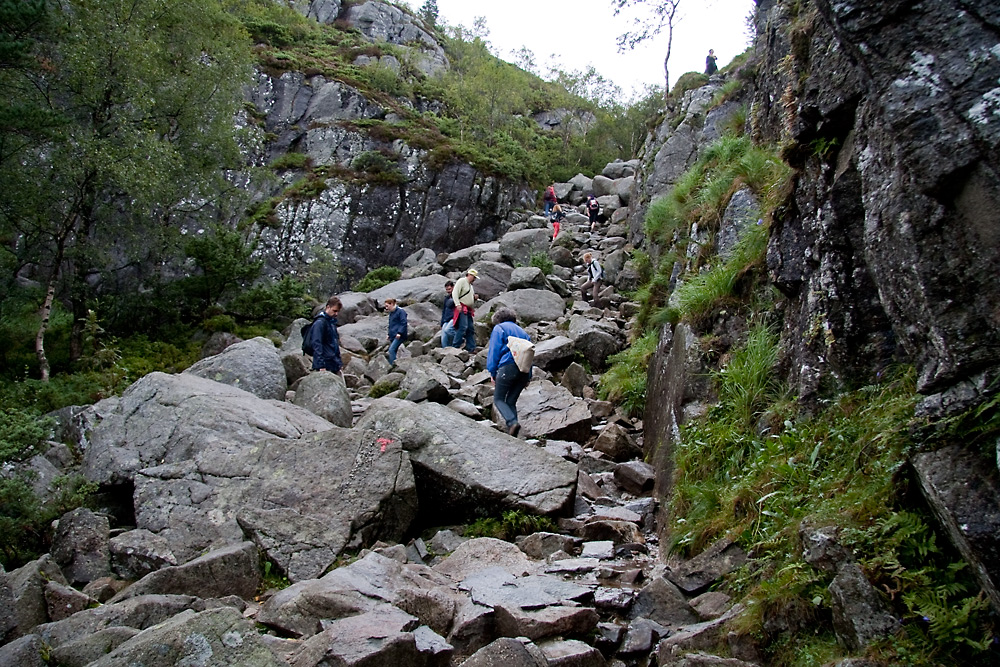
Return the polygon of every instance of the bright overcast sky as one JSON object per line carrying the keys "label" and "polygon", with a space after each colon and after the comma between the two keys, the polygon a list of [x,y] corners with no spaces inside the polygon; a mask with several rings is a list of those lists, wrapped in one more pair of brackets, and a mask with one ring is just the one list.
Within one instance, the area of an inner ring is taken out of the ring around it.
{"label": "bright overcast sky", "polygon": [[[631,51],[618,53],[616,38],[630,28],[630,21],[623,16],[615,17],[610,0],[437,0],[440,24],[472,26],[477,16],[485,16],[493,51],[506,60],[514,61],[512,53],[525,46],[534,53],[539,72],[544,76],[554,56],[560,69],[575,71],[593,65],[598,72],[628,93],[649,84],[663,84],[663,59],[666,48],[666,32]],[[675,26],[670,66],[671,86],[686,71],[703,71],[708,48],[714,49],[720,68],[746,49],[749,40],[745,21],[754,6],[754,0],[681,0],[679,13],[682,19]],[[402,0],[417,11],[424,0]]]}

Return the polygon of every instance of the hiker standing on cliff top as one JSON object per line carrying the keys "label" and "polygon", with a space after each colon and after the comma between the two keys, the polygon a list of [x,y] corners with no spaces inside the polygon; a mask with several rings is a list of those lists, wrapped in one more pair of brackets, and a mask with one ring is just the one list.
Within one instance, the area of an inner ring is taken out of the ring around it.
{"label": "hiker standing on cliff top", "polygon": [[705,74],[710,75],[714,74],[718,71],[717,62],[717,58],[714,54],[714,50],[710,49],[707,57],[706,58],[706,65]]}
{"label": "hiker standing on cliff top", "polygon": [[550,185],[545,191],[543,198],[544,204],[544,214],[546,218],[548,218],[551,210],[557,203],[557,197],[554,189],[554,185]]}

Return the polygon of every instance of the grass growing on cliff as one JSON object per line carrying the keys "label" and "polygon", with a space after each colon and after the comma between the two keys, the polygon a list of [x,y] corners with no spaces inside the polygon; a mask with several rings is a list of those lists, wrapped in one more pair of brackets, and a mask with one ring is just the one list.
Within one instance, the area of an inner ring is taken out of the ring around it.
{"label": "grass growing on cliff", "polygon": [[[756,327],[715,378],[720,401],[704,418],[682,426],[670,507],[670,549],[683,556],[692,556],[727,534],[767,567],[763,569],[744,568],[728,579],[728,590],[753,602],[740,622],[743,633],[752,635],[775,665],[814,665],[842,654],[829,625],[831,575],[803,563],[797,530],[805,518],[814,526],[836,525],[840,530],[840,541],[851,552],[895,616],[903,620],[903,632],[878,643],[872,652],[894,664],[988,664],[985,653],[990,637],[988,606],[960,559],[932,529],[933,521],[919,508],[907,507],[908,483],[903,471],[911,442],[909,427],[916,398],[914,373],[908,369],[886,383],[863,388],[839,397],[813,416],[798,415],[779,387],[772,385],[767,370],[773,365],[776,342],[766,328]],[[800,632],[769,634],[763,622],[787,615],[809,620]],[[800,650],[807,639],[813,655],[826,657],[817,663]]]}
{"label": "grass growing on cliff", "polygon": [[371,292],[399,279],[401,271],[398,267],[386,266],[381,266],[370,271],[357,283],[352,288],[353,291],[360,292]]}
{"label": "grass growing on cliff", "polygon": [[641,417],[645,408],[647,377],[647,368],[657,346],[658,338],[656,332],[648,332],[623,351],[609,357],[610,368],[600,377],[599,390],[602,400],[608,400],[620,405],[630,416]]}

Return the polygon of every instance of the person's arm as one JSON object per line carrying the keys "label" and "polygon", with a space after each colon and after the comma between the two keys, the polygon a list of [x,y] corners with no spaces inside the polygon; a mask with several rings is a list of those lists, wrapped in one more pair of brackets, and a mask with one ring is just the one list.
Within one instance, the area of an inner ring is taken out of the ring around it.
{"label": "person's arm", "polygon": [[502,328],[499,325],[494,327],[490,337],[487,355],[487,369],[494,380],[498,369],[502,348],[504,343],[503,336],[504,336]]}
{"label": "person's arm", "polygon": [[405,310],[398,309],[401,314],[401,332],[399,335],[402,339],[406,339],[408,334],[408,330],[407,315]]}
{"label": "person's arm", "polygon": [[324,344],[324,331],[328,325],[323,317],[320,317],[315,320],[313,325],[310,330],[313,346],[313,370],[326,370]]}

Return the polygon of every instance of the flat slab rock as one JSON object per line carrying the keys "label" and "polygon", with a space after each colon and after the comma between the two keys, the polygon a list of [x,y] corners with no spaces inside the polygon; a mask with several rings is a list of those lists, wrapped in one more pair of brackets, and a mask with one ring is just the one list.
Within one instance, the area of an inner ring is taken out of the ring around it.
{"label": "flat slab rock", "polygon": [[496,511],[497,507],[518,508],[536,514],[555,514],[570,506],[576,484],[576,466],[542,449],[502,433],[485,423],[473,421],[442,405],[427,403],[419,405],[391,398],[383,398],[373,402],[355,428],[396,434],[412,463],[417,481],[421,512],[433,512],[440,521],[444,515],[461,519]]}

